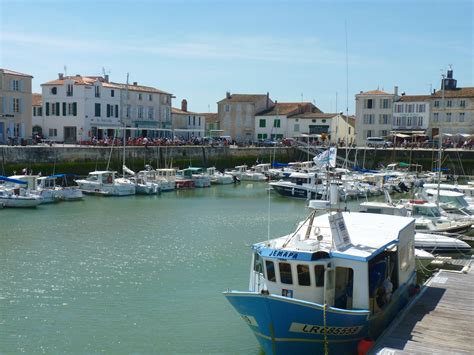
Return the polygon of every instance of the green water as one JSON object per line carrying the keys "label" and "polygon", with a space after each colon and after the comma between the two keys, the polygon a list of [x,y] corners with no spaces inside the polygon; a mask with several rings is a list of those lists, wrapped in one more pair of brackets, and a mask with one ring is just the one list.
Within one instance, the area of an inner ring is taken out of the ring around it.
{"label": "green water", "polygon": [[[0,353],[141,353],[230,353],[259,354],[260,348],[254,336],[221,294],[227,288],[248,290],[250,258],[250,244],[267,238],[268,194],[265,183],[243,184],[237,186],[225,186],[167,193],[152,197],[142,196],[113,198],[87,197],[82,201],[40,206],[36,209],[0,209]],[[294,230],[295,224],[306,216],[304,201],[283,198],[272,194],[270,208],[271,236],[278,236]]]}

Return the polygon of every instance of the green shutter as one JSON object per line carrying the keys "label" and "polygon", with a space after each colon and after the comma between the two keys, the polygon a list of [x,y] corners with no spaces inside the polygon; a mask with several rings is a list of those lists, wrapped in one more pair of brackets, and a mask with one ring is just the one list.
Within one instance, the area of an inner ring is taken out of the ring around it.
{"label": "green shutter", "polygon": [[66,102],[63,102],[62,109],[63,107],[63,116],[66,116],[67,115],[66,108]]}
{"label": "green shutter", "polygon": [[106,109],[106,116],[109,117],[110,117],[110,104],[107,104]]}
{"label": "green shutter", "polygon": [[60,104],[58,101],[56,104],[56,116],[60,116]]}
{"label": "green shutter", "polygon": [[77,102],[74,102],[73,105],[73,116],[77,116]]}
{"label": "green shutter", "polygon": [[44,105],[46,105],[46,116],[49,116],[50,112],[50,106],[48,105],[50,105],[48,102]]}
{"label": "green shutter", "polygon": [[115,117],[118,118],[118,114],[119,106],[117,105],[115,105]]}

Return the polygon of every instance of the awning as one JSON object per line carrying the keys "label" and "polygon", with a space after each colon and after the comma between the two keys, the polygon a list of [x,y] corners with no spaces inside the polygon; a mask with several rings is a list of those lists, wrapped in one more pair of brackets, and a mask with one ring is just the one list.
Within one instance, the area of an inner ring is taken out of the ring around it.
{"label": "awning", "polygon": [[411,136],[406,134],[398,133],[394,134],[391,135],[393,135],[400,138],[410,138]]}

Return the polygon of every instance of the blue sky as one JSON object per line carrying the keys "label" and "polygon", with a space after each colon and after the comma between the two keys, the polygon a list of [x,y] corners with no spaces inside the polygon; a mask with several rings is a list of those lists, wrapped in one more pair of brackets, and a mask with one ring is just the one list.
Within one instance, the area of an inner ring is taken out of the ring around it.
{"label": "blue sky", "polygon": [[380,0],[360,1],[249,1],[185,0],[163,1],[139,0],[72,1],[60,0],[0,0],[0,67],[33,74],[33,92],[40,92],[40,84],[53,79],[67,67],[67,74],[101,75],[103,66],[113,81],[126,82],[126,73],[130,72],[130,81],[159,88],[175,95],[173,106],[178,107],[182,98],[188,99],[188,110],[200,112],[217,111],[216,102],[224,97],[227,90],[233,93],[270,93],[271,98],[281,102],[312,101],[325,112],[335,112],[337,91],[338,97],[337,111],[346,111],[346,55],[345,22],[347,26],[349,74],[349,112],[354,113],[354,94],[378,88],[392,91],[395,85],[408,94],[427,94],[430,87],[439,88],[441,75],[451,63],[459,86],[473,86],[474,66],[473,38],[474,6],[472,0],[418,1],[384,1]]}

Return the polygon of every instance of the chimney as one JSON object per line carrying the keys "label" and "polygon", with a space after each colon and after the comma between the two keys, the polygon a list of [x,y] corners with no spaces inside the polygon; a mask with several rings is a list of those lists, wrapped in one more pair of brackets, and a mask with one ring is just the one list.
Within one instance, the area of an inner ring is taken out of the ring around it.
{"label": "chimney", "polygon": [[137,82],[133,82],[133,85],[136,86],[139,84]]}
{"label": "chimney", "polygon": [[231,97],[231,93],[230,92],[226,92],[226,99],[230,99]]}
{"label": "chimney", "polygon": [[268,110],[269,106],[269,92],[267,92],[266,97],[266,107]]}
{"label": "chimney", "polygon": [[394,95],[397,96],[398,96],[398,86],[394,86]]}
{"label": "chimney", "polygon": [[185,99],[183,99],[181,103],[181,109],[182,111],[187,112],[187,100]]}
{"label": "chimney", "polygon": [[108,83],[109,81],[109,75],[107,74],[105,74],[104,77],[105,82]]}
{"label": "chimney", "polygon": [[64,74],[62,73],[58,73],[58,77],[60,80],[64,79]]}

